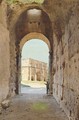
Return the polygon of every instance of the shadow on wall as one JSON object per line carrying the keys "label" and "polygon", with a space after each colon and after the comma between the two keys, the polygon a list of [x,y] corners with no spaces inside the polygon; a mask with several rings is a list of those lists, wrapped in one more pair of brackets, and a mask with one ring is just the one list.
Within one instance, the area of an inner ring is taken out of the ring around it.
{"label": "shadow on wall", "polygon": [[0,4],[2,1],[3,0],[0,0]]}
{"label": "shadow on wall", "polygon": [[77,110],[76,119],[74,120],[79,120],[79,103],[77,106]]}

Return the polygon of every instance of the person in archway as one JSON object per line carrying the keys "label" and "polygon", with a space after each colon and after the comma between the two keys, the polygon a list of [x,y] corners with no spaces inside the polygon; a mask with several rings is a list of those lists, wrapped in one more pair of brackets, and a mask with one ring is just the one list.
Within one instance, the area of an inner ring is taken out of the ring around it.
{"label": "person in archway", "polygon": [[49,82],[47,80],[46,87],[46,92],[48,95],[49,89]]}

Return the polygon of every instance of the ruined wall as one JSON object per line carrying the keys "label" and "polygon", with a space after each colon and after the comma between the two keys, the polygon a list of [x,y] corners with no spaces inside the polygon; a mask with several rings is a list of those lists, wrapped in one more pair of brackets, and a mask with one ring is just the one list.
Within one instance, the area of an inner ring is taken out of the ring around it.
{"label": "ruined wall", "polygon": [[10,60],[9,45],[9,31],[7,29],[7,22],[6,15],[7,7],[5,3],[3,1],[0,5],[0,102],[4,100],[7,96],[9,92],[9,87],[10,73]]}
{"label": "ruined wall", "polygon": [[79,16],[76,8],[70,18],[68,25],[66,25],[65,29],[65,33],[60,41],[59,42],[54,34],[54,49],[53,47],[54,53],[53,70],[53,78],[54,82],[53,87],[54,96],[59,104],[63,108],[70,120],[79,120]]}

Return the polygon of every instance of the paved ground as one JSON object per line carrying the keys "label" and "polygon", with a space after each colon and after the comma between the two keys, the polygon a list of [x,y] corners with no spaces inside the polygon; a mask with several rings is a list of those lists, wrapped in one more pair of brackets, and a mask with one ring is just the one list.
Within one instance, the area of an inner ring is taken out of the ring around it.
{"label": "paved ground", "polygon": [[59,106],[55,100],[52,96],[48,96],[44,94],[30,94],[26,93],[28,94],[23,94],[19,95],[12,99],[10,107],[6,110],[8,111],[4,110],[3,114],[0,115],[0,120],[68,120],[65,114],[59,107]]}
{"label": "paved ground", "polygon": [[21,86],[21,93],[27,93],[31,94],[29,93],[34,94],[46,94],[46,87],[40,87],[42,86],[38,87],[34,87],[28,86],[28,87],[25,85],[26,86],[22,85]]}

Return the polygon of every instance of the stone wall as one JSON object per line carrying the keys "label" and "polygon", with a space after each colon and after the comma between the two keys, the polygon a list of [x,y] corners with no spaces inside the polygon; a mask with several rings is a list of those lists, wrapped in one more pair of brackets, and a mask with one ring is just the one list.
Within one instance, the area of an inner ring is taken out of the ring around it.
{"label": "stone wall", "polygon": [[7,29],[7,22],[6,15],[7,7],[5,3],[3,1],[0,5],[0,102],[4,100],[8,95],[9,91],[9,87],[10,73],[10,58],[9,43],[9,31]]}
{"label": "stone wall", "polygon": [[72,15],[68,24],[65,28],[65,34],[63,35],[62,40],[58,41],[55,35],[54,36],[54,49],[53,47],[54,53],[53,70],[53,88],[54,96],[59,104],[63,108],[70,120],[79,120],[79,16],[76,10]]}

